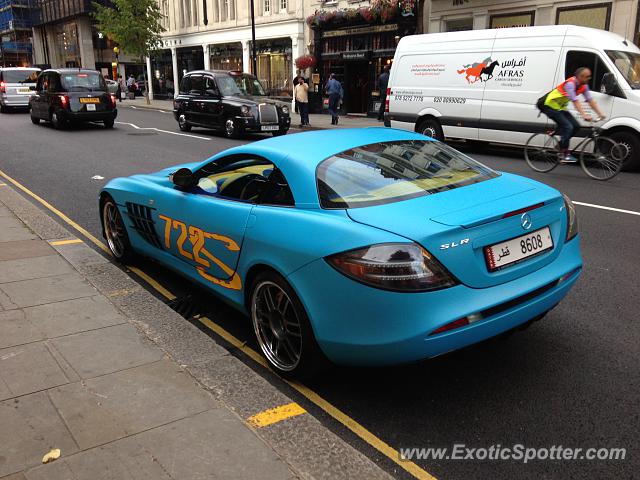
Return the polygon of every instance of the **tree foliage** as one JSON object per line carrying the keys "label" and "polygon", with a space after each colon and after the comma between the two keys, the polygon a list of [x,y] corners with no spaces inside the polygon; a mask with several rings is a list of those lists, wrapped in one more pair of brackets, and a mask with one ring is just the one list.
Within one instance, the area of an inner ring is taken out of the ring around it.
{"label": "tree foliage", "polygon": [[93,1],[95,11],[93,15],[98,29],[119,45],[124,52],[133,56],[145,57],[160,45],[160,36],[164,29],[161,24],[163,16],[156,0],[112,0],[113,7],[102,5]]}

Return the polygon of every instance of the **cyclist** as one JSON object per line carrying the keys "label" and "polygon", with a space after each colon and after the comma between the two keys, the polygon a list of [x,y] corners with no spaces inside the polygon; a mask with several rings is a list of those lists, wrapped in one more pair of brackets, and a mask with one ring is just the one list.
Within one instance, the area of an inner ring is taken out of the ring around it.
{"label": "cyclist", "polygon": [[605,116],[591,95],[588,84],[592,76],[591,70],[586,67],[579,67],[574,75],[566,80],[546,95],[546,99],[540,109],[546,115],[557,124],[556,134],[560,136],[559,149],[559,157],[560,163],[574,163],[578,160],[569,153],[569,144],[571,139],[578,131],[580,127],[579,123],[567,109],[569,102],[573,102],[576,109],[585,121],[592,121],[592,116],[585,112],[577,96],[582,94],[586,101],[602,120]]}

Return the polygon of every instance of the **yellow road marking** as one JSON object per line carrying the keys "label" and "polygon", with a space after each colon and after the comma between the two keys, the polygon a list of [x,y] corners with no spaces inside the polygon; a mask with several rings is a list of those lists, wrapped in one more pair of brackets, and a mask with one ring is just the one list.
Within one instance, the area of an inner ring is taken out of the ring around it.
{"label": "yellow road marking", "polygon": [[6,183],[0,183],[0,187],[4,186],[8,186],[7,185]]}
{"label": "yellow road marking", "polygon": [[[399,452],[376,436],[359,423],[325,400],[315,392],[300,383],[283,379],[288,384],[297,391],[363,440],[395,463],[414,477],[420,480],[437,480],[413,462],[400,459]],[[110,254],[108,247],[94,236],[49,203],[0,170],[0,175],[39,202],[85,236],[101,249]],[[269,369],[266,359],[238,339],[226,330],[206,317],[200,317],[199,321],[229,343],[241,351],[255,362]],[[176,298],[173,294],[154,279],[144,272],[136,267],[127,267],[138,275],[167,299],[172,300]]]}
{"label": "yellow road marking", "polygon": [[52,241],[48,243],[53,246],[58,246],[62,245],[75,244],[82,243],[84,242],[80,239],[68,239],[70,240],[66,240]]}
{"label": "yellow road marking", "polygon": [[292,417],[298,416],[307,412],[301,406],[294,402],[288,404],[265,410],[252,416],[247,419],[248,424],[256,428],[262,428],[282,421]]}
{"label": "yellow road marking", "polygon": [[45,200],[9,176],[0,169],[0,177],[2,177],[39,202],[44,206],[53,212],[68,224],[77,230],[94,243],[94,244],[107,253],[110,253],[109,248],[89,232],[53,206]]}

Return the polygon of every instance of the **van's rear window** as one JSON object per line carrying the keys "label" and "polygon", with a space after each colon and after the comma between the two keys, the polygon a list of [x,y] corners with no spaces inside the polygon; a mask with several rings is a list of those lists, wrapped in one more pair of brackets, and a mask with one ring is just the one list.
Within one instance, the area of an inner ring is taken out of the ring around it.
{"label": "van's rear window", "polygon": [[102,75],[96,72],[74,72],[70,73],[62,73],[61,76],[63,88],[67,91],[106,91],[106,85],[102,76]]}
{"label": "van's rear window", "polygon": [[323,208],[355,208],[390,203],[457,188],[496,177],[498,173],[440,142],[423,140],[413,140],[376,143],[354,148],[335,155],[320,163],[316,172],[320,203]]}
{"label": "van's rear window", "polygon": [[39,72],[39,70],[3,70],[2,73],[2,80],[7,83],[18,83],[22,84],[27,83],[36,83]]}

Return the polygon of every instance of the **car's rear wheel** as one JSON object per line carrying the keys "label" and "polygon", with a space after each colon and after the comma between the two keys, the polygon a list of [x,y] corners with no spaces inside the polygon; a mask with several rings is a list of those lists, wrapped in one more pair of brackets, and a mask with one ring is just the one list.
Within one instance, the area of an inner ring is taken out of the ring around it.
{"label": "car's rear wheel", "polygon": [[296,294],[283,277],[272,271],[264,271],[257,276],[251,286],[250,307],[250,315],[257,340],[263,354],[272,368],[280,375],[291,378],[306,378],[326,368],[329,364],[317,343],[307,315],[303,306]]}
{"label": "car's rear wheel", "polygon": [[33,110],[30,115],[31,120],[33,124],[38,125],[40,122],[40,118],[39,118],[35,116],[34,117]]}
{"label": "car's rear wheel", "polygon": [[192,131],[191,130],[191,125],[187,122],[186,117],[184,113],[180,113],[178,117],[178,125],[180,130],[186,132]]}
{"label": "car's rear wheel", "polygon": [[115,121],[113,118],[112,119],[108,119],[103,121],[104,125],[106,129],[112,129],[114,125]]}
{"label": "car's rear wheel", "polygon": [[430,137],[437,140],[442,141],[444,140],[444,136],[443,131],[439,122],[435,118],[429,117],[421,121],[418,125],[416,129],[417,132]]}
{"label": "car's rear wheel", "polygon": [[63,129],[66,127],[66,123],[60,116],[57,110],[53,110],[50,117],[50,121],[53,127],[57,129]]}
{"label": "car's rear wheel", "polygon": [[106,239],[110,251],[117,260],[123,263],[127,263],[133,259],[134,255],[122,217],[113,198],[108,195],[104,197],[102,204],[102,219],[104,235]]}
{"label": "car's rear wheel", "polygon": [[0,104],[0,112],[3,113],[8,113],[9,111],[9,107],[5,106],[4,104]]}

